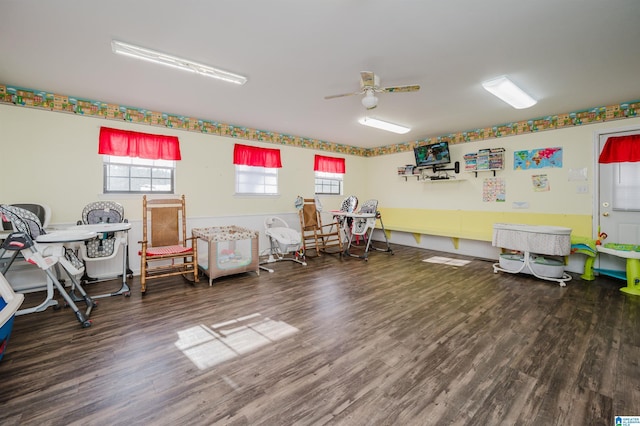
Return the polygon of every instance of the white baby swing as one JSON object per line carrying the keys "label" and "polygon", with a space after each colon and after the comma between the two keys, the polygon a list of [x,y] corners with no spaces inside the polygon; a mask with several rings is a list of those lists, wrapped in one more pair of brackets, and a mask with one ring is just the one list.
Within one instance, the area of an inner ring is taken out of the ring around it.
{"label": "white baby swing", "polygon": [[[307,265],[305,258],[304,252],[301,248],[302,242],[301,234],[297,231],[290,228],[284,220],[278,217],[272,216],[266,218],[264,222],[265,226],[265,233],[269,239],[270,248],[269,252],[269,256],[267,260],[260,263],[260,268],[271,273],[275,271],[262,265],[268,263],[272,263],[286,260],[295,262],[305,266]],[[285,256],[290,253],[294,253],[289,257]]]}

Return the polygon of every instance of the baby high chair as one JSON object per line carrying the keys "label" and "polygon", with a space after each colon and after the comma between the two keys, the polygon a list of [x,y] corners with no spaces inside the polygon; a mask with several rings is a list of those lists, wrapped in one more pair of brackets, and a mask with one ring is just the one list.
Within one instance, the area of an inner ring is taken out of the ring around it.
{"label": "baby high chair", "polygon": [[[127,277],[131,278],[133,274],[129,267],[128,242],[128,231],[131,226],[124,217],[124,208],[121,204],[111,201],[96,201],[86,205],[82,212],[82,219],[76,223],[84,229],[92,230],[98,233],[98,238],[86,242],[79,249],[80,256],[85,263],[85,272],[82,278],[83,282],[96,281],[100,279],[109,279],[119,276],[123,277],[120,289],[116,292],[99,295],[92,297],[97,298],[119,295],[130,296],[130,289],[126,281]],[[122,257],[121,267],[108,261],[120,256]]]}
{"label": "baby high chair", "polygon": [[[377,209],[378,201],[373,199],[364,202],[358,212],[353,215],[353,222],[350,235],[349,233],[348,244],[345,253],[350,256],[368,260],[368,254],[370,249],[393,253],[388,241],[380,213]],[[377,248],[372,245],[372,236],[377,220],[379,220],[387,248]],[[361,255],[354,254],[350,252],[354,236],[357,238],[362,237],[366,240],[366,244]]]}
{"label": "baby high chair", "polygon": [[[338,223],[343,232],[343,239],[348,240],[352,225],[353,225],[353,217],[349,215],[345,215],[345,213],[350,214],[354,213],[356,211],[358,204],[358,199],[355,195],[351,195],[343,200],[340,207],[339,214],[334,215],[334,218]],[[359,236],[356,236],[356,242],[359,242]]]}
{"label": "baby high chair", "polygon": [[[26,261],[37,266],[47,274],[47,299],[41,304],[35,307],[17,311],[16,315],[31,313],[43,310],[50,306],[57,307],[57,302],[53,298],[54,286],[68,305],[74,312],[78,320],[84,328],[91,326],[91,322],[88,318],[96,304],[85,292],[77,278],[83,274],[84,266],[71,249],[65,247],[65,243],[79,242],[95,238],[96,232],[78,231],[60,231],[47,234],[42,227],[39,218],[32,212],[15,206],[1,205],[0,210],[1,215],[11,222],[15,231],[6,238],[0,249],[0,258],[4,257],[7,251],[14,252],[1,271],[4,276],[20,252]],[[69,293],[52,270],[55,265],[60,265],[72,282],[71,289],[77,289],[87,306],[86,312],[80,311]]]}
{"label": "baby high chair", "polygon": [[[265,262],[261,262],[261,265],[267,263],[272,263],[285,260],[292,261],[307,266],[305,259],[304,250],[301,249],[302,241],[301,235],[298,231],[291,229],[285,221],[278,217],[267,217],[264,222],[265,226],[265,233],[269,239],[270,246],[269,257]],[[269,272],[274,272],[273,270],[260,265],[260,268]],[[290,253],[294,254],[290,257],[284,257]]]}

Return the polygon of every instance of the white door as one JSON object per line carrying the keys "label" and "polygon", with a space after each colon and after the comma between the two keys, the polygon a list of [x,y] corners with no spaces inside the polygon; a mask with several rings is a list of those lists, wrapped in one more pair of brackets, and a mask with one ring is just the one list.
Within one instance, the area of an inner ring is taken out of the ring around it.
{"label": "white door", "polygon": [[[597,163],[599,155],[609,137],[633,134],[640,134],[640,128],[612,133],[599,133],[598,148],[596,157],[598,182],[596,187],[598,191],[597,201],[598,205],[594,212],[597,216],[594,221],[596,228],[594,235],[600,232],[607,238],[602,239],[602,244],[612,243],[640,245],[640,163],[623,163],[601,164]],[[602,253],[598,256],[595,263],[595,269],[619,271],[624,272],[626,268],[626,259]]]}

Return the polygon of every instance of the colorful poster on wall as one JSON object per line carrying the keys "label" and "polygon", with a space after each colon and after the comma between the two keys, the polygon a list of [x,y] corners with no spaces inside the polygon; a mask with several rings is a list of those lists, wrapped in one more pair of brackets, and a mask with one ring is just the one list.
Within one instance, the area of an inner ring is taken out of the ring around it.
{"label": "colorful poster on wall", "polygon": [[529,151],[514,151],[514,170],[521,170],[545,168],[562,168],[562,147],[555,147],[553,148],[549,148],[537,149]]}
{"label": "colorful poster on wall", "polygon": [[483,184],[483,202],[505,202],[506,198],[506,193],[505,180],[502,178],[498,178],[495,177],[491,178],[485,178]]}
{"label": "colorful poster on wall", "polygon": [[548,180],[548,176],[545,174],[542,174],[538,175],[532,175],[532,181],[533,187],[535,192],[543,192],[551,190],[549,184]]}

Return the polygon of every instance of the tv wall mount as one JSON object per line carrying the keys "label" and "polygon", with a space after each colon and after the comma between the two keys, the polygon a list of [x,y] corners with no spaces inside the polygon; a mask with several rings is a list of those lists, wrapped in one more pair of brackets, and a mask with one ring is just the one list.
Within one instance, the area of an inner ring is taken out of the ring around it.
{"label": "tv wall mount", "polygon": [[[413,176],[420,180],[445,180],[455,178],[446,173],[447,171],[452,171],[456,174],[460,173],[460,165],[459,161],[455,161],[452,167],[445,167],[446,165],[419,166],[407,165],[404,172],[401,176],[407,180],[408,177]],[[430,171],[434,173],[434,174],[430,176],[424,173]],[[419,173],[413,171],[418,169]],[[443,176],[440,172],[445,172]]]}
{"label": "tv wall mount", "polygon": [[[453,163],[453,167],[445,167],[448,165],[443,165],[421,166],[416,168],[420,171],[419,177],[423,180],[440,180],[455,179],[455,176],[451,176],[446,172],[452,171],[456,174],[460,173],[460,163],[457,161]],[[433,175],[424,174],[432,171]]]}

